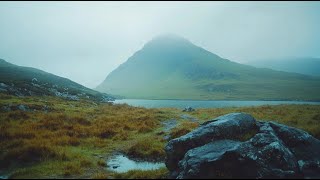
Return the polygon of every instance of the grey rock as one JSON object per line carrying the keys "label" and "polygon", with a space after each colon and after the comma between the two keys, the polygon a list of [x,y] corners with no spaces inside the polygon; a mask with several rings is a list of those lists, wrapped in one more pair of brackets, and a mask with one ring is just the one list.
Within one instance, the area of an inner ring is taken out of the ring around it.
{"label": "grey rock", "polygon": [[213,120],[207,122],[203,124],[199,127],[193,131],[185,135],[175,139],[169,141],[165,149],[167,156],[166,164],[169,170],[174,170],[178,167],[178,163],[183,157],[185,153],[189,150],[206,144],[214,140],[225,139],[229,139],[240,134],[251,130],[255,128],[255,119],[251,115],[242,113],[233,113],[221,116]]}
{"label": "grey rock", "polygon": [[4,105],[6,106],[2,106],[1,109],[3,111],[7,111],[5,112],[10,111],[12,110],[10,105]]}
{"label": "grey rock", "polygon": [[196,110],[192,108],[193,107],[188,106],[184,108],[186,109],[183,110],[183,112],[191,112]]}
{"label": "grey rock", "polygon": [[9,86],[4,83],[0,83],[0,87],[3,88],[8,88]]}
{"label": "grey rock", "polygon": [[18,110],[25,111],[29,111],[30,110],[28,106],[27,105],[23,105],[21,104],[17,106]]}
{"label": "grey rock", "polygon": [[[201,125],[200,127],[189,133],[176,139],[170,140],[165,148],[167,154],[166,165],[170,172],[171,178],[250,178],[320,178],[320,141],[302,130],[272,122],[264,122],[256,121],[251,115],[242,113],[232,113],[217,118]],[[240,141],[237,137],[246,135],[255,132],[249,139]]]}
{"label": "grey rock", "polygon": [[38,82],[37,78],[33,78],[32,81],[33,83]]}

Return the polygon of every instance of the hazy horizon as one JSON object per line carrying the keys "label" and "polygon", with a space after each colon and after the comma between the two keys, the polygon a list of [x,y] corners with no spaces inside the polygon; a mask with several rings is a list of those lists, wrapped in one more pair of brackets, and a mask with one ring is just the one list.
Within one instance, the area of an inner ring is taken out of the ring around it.
{"label": "hazy horizon", "polygon": [[154,37],[166,33],[171,33],[179,35],[189,40],[196,45],[204,48],[224,58],[243,63],[254,60],[293,57],[320,57],[318,49],[320,38],[320,26],[318,22],[320,17],[320,2],[0,2],[0,35],[1,39],[0,46],[0,58],[17,65],[33,67],[67,78],[90,88],[94,88],[102,82],[110,72],[123,63],[146,43]]}

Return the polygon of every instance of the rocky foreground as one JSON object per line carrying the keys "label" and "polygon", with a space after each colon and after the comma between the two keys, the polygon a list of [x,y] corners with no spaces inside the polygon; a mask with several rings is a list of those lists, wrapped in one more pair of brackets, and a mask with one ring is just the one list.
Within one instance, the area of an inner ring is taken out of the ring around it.
{"label": "rocky foreground", "polygon": [[207,122],[203,124],[198,128],[191,132],[185,135],[170,141],[165,148],[167,154],[166,165],[170,172],[171,178],[176,178],[180,179],[189,178],[320,178],[320,141],[304,131],[273,122],[263,122],[255,120],[251,115],[243,113],[231,113]]}

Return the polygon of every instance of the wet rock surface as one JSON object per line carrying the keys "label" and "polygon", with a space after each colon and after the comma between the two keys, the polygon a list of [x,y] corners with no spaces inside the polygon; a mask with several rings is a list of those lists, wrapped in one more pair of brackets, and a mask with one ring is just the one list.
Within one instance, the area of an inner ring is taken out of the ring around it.
{"label": "wet rock surface", "polygon": [[[178,138],[169,141],[165,149],[167,154],[166,165],[170,172],[171,178],[275,178],[320,178],[320,141],[304,131],[273,122],[264,122],[256,121],[251,115],[243,113],[231,113],[207,122],[203,124],[198,128],[191,132]],[[246,137],[244,141],[242,137]]]}

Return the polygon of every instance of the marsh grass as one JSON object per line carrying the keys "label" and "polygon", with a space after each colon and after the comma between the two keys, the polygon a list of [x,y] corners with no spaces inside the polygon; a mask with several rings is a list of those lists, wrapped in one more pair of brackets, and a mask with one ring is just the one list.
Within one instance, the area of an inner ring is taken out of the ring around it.
{"label": "marsh grass", "polygon": [[145,160],[156,161],[164,161],[165,157],[165,150],[164,152],[165,141],[160,139],[154,138],[151,138],[147,139],[140,139],[129,148],[126,153],[127,154],[131,157],[132,157]]}
{"label": "marsh grass", "polygon": [[175,128],[171,130],[170,134],[170,138],[173,139],[177,138],[178,137],[182,136],[190,132],[194,129],[198,127],[198,123],[192,122],[182,122],[180,125]]}
{"label": "marsh grass", "polygon": [[166,179],[168,178],[169,170],[168,172],[167,168],[159,168],[161,169],[153,170],[144,170],[146,171],[140,170],[132,170],[125,173],[115,173],[114,176],[117,179]]}
{"label": "marsh grass", "polygon": [[320,105],[273,105],[275,106],[267,105],[263,106],[252,107],[230,108],[216,108],[196,109],[198,110],[190,113],[190,114],[198,118],[204,122],[210,119],[206,118],[203,118],[203,114],[212,119],[225,114],[235,112],[243,112],[248,113],[255,117],[257,120],[268,121],[273,121],[290,126],[302,129],[308,132],[320,140]]}
{"label": "marsh grass", "polygon": [[[64,168],[52,173],[64,177],[71,177],[85,173],[87,169],[105,166],[101,160],[97,160],[92,156],[92,152],[109,153],[118,149],[125,143],[133,140],[141,136],[148,137],[152,135],[151,131],[160,127],[158,110],[150,110],[143,108],[136,108],[126,105],[119,105],[103,104],[95,105],[88,101],[67,101],[56,98],[48,97],[44,97],[40,98],[34,97],[33,102],[30,97],[20,98],[9,96],[5,96],[4,101],[0,100],[0,108],[9,104],[13,106],[23,104],[29,107],[34,103],[38,106],[50,105],[51,111],[47,113],[33,110],[27,111],[14,110],[7,112],[2,110],[0,118],[0,145],[1,149],[0,160],[0,167],[7,169],[14,166],[17,170],[13,173],[13,177],[21,177],[28,176],[30,170],[35,177],[43,177],[51,173],[33,169],[38,165],[50,162],[55,163],[59,162],[59,166]],[[159,145],[154,144],[154,149],[148,153],[144,153],[140,150],[136,150],[138,155],[145,156],[156,156],[160,154],[163,156],[163,143]],[[130,147],[133,143],[128,143],[128,148],[135,149]],[[137,144],[135,148],[140,149]]]}
{"label": "marsh grass", "polygon": [[[164,145],[168,142],[163,139],[165,133],[161,132],[162,128],[161,121],[169,119],[179,119],[182,110],[172,108],[150,109],[133,107],[126,105],[96,104],[90,101],[68,101],[52,97],[17,97],[0,94],[0,143],[0,169],[9,171],[13,178],[70,178],[83,177],[102,178],[106,177],[129,178],[165,178],[168,172],[165,168],[152,171],[132,171],[122,174],[114,174],[106,172],[104,159],[98,158],[92,154],[99,154],[107,157],[115,151],[120,151],[136,158],[155,161],[165,159]],[[202,123],[222,115],[233,112],[246,112],[252,114],[256,119],[271,120],[305,130],[320,139],[320,106],[312,105],[278,105],[276,106],[267,106],[236,108],[196,109],[196,111],[187,113],[191,116],[198,118]],[[179,125],[169,133],[174,138],[186,134],[197,127],[197,123],[179,121]],[[28,106],[30,111],[21,111],[17,109],[10,111],[6,111],[1,108],[9,105],[16,106],[21,104]],[[250,138],[252,133],[239,138],[243,140]],[[49,111],[41,110],[44,106],[48,107]]]}

